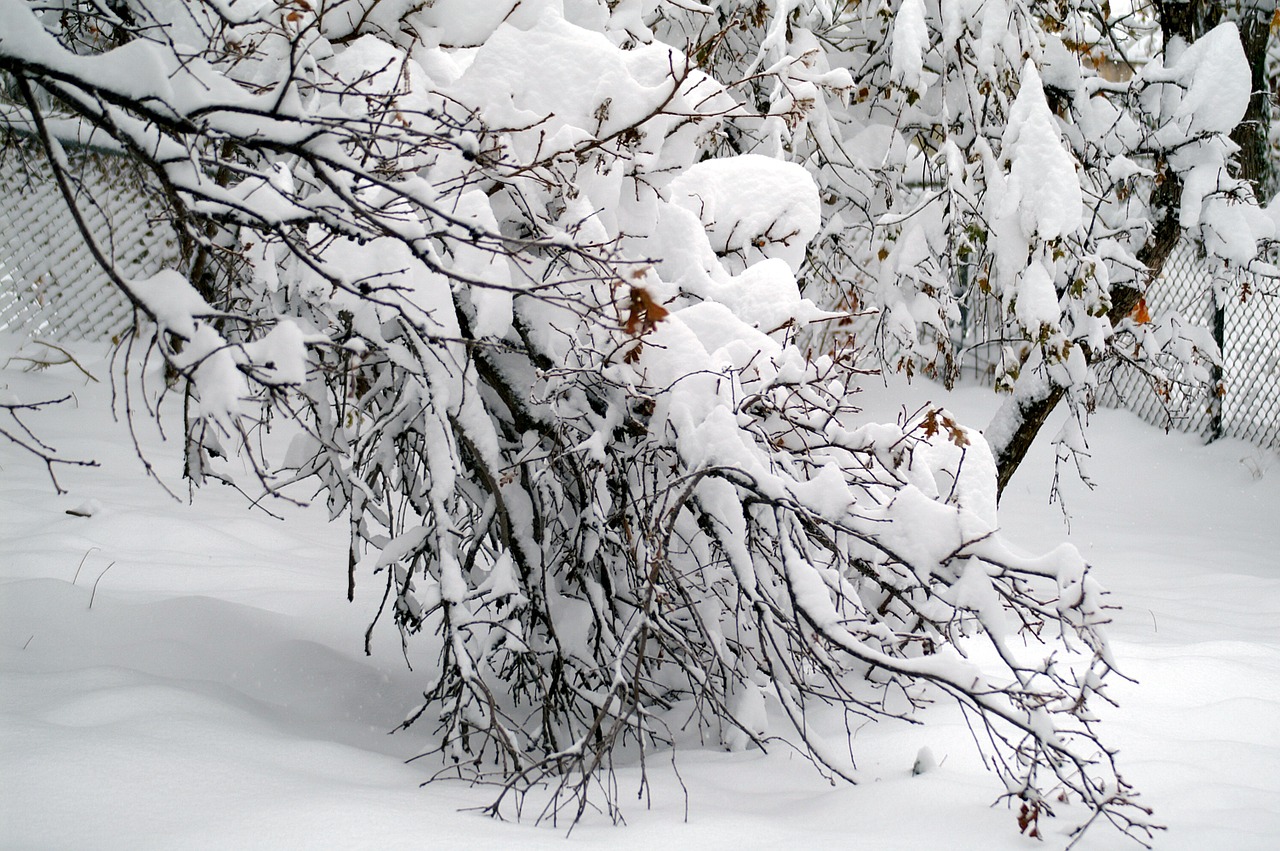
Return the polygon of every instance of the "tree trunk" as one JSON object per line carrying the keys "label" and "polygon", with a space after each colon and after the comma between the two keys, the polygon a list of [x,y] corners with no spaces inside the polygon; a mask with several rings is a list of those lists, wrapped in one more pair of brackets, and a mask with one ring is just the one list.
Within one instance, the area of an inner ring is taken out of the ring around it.
{"label": "tree trunk", "polygon": [[[1016,396],[1003,405],[996,420],[1012,417],[1016,425],[1008,437],[992,445],[997,467],[997,496],[998,500],[1025,457],[1047,419],[1065,395],[1066,388],[1051,381],[1045,383],[1039,392],[1026,396]],[[1156,188],[1151,203],[1161,214],[1146,244],[1137,256],[1147,269],[1148,284],[1159,277],[1166,261],[1178,243],[1181,233],[1178,212],[1182,190],[1181,180],[1168,170],[1166,179]],[[1116,286],[1111,291],[1112,305],[1107,314],[1114,327],[1133,311],[1142,297],[1142,290],[1131,286]],[[1094,363],[1098,354],[1086,346],[1083,350],[1087,362]]]}
{"label": "tree trunk", "polygon": [[1266,69],[1266,60],[1271,31],[1272,18],[1276,10],[1276,0],[1243,0],[1239,21],[1242,44],[1250,63],[1252,76],[1252,94],[1244,120],[1231,134],[1231,139],[1239,145],[1239,176],[1250,182],[1260,203],[1265,203],[1272,186],[1274,167],[1268,156],[1268,139],[1270,123],[1270,104],[1271,94]]}

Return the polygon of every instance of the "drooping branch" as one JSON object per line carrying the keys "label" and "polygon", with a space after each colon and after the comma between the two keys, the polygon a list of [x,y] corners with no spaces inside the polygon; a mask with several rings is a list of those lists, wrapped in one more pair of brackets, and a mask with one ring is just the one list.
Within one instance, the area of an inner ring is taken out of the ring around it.
{"label": "drooping branch", "polygon": [[[991,441],[997,470],[997,494],[1002,495],[1050,416],[1068,394],[1068,388],[1050,376],[1030,389],[1007,400],[995,417],[1001,439]],[[1155,224],[1137,258],[1144,268],[1145,283],[1148,287],[1159,278],[1166,262],[1183,237],[1183,230],[1178,219],[1183,179],[1170,169],[1166,169],[1162,180],[1152,193],[1152,206],[1156,212]],[[1112,286],[1107,317],[1113,328],[1117,327],[1133,313],[1143,296],[1143,290],[1133,285]],[[1094,350],[1087,345],[1080,347],[1087,364],[1094,364],[1107,352]]]}
{"label": "drooping branch", "polygon": [[66,402],[72,397],[68,395],[60,398],[33,403],[0,402],[0,411],[4,412],[13,423],[12,427],[0,426],[0,436],[27,452],[39,458],[44,464],[55,489],[58,494],[66,493],[59,483],[55,471],[55,465],[78,467],[96,467],[100,465],[94,460],[72,459],[60,457],[55,449],[40,439],[20,417],[22,412],[34,412],[50,406]]}

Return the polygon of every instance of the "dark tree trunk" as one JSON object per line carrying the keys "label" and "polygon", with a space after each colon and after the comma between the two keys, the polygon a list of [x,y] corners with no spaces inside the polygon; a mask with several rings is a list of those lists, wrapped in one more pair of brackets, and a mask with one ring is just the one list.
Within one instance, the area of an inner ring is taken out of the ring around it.
{"label": "dark tree trunk", "polygon": [[1259,201],[1265,203],[1267,194],[1272,188],[1274,166],[1268,155],[1271,92],[1266,71],[1266,60],[1271,31],[1272,17],[1276,9],[1276,0],[1242,0],[1242,7],[1238,23],[1244,49],[1250,63],[1252,75],[1252,95],[1244,120],[1233,132],[1231,138],[1241,147],[1238,156],[1239,176],[1250,182]]}

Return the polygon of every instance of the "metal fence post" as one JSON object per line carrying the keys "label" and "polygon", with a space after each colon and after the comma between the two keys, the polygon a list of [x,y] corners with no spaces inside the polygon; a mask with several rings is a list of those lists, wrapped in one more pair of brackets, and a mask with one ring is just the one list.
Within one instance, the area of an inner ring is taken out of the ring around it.
{"label": "metal fence post", "polygon": [[1212,367],[1212,382],[1210,388],[1210,405],[1211,417],[1207,442],[1214,442],[1224,435],[1224,408],[1226,389],[1224,382],[1224,365],[1226,361],[1225,330],[1225,309],[1215,287],[1210,288],[1209,297],[1211,301],[1212,319],[1212,334],[1219,351],[1219,359]]}

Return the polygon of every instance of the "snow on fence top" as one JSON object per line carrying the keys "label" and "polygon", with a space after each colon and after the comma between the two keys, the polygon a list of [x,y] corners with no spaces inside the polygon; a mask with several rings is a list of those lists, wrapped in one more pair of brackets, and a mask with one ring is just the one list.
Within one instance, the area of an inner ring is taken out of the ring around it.
{"label": "snow on fence top", "polygon": [[[0,148],[0,196],[6,200],[0,211],[0,329],[51,340],[108,339],[122,332],[132,321],[132,310],[126,298],[114,287],[92,257],[41,154],[26,143],[15,141]],[[76,178],[80,209],[99,244],[128,277],[148,277],[177,260],[177,237],[163,222],[140,181],[129,179],[129,162],[118,155],[66,145],[72,173]]]}

